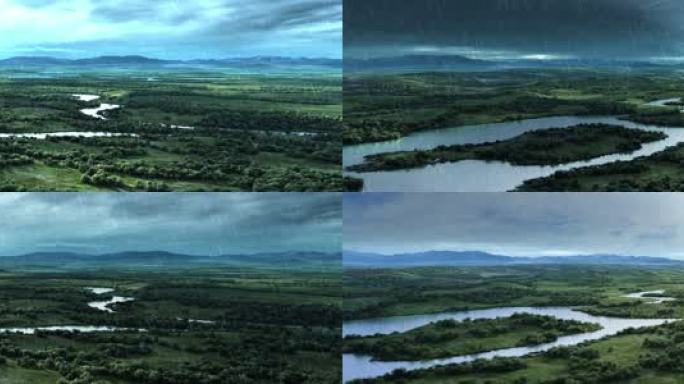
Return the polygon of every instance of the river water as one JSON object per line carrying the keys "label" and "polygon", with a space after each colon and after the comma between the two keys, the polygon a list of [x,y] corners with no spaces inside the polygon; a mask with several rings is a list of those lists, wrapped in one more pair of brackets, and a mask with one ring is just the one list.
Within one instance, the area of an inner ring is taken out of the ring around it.
{"label": "river water", "polygon": [[[482,310],[460,311],[421,315],[389,317],[374,319],[347,321],[343,323],[343,335],[371,336],[377,334],[390,334],[396,332],[402,333],[434,322],[450,319],[461,321],[468,319],[492,319],[509,317],[517,313],[551,316],[559,319],[570,320],[599,324],[602,328],[597,331],[559,337],[556,341],[533,346],[507,348],[503,349],[468,355],[422,361],[374,361],[371,356],[352,354],[343,354],[343,382],[359,379],[378,377],[392,372],[397,369],[415,370],[450,364],[466,363],[478,359],[490,359],[496,357],[522,357],[533,353],[542,352],[560,346],[570,346],[614,335],[629,328],[637,328],[661,325],[677,319],[645,319],[623,318],[590,315],[570,307],[503,307]],[[639,298],[648,292],[640,292],[627,297]]]}
{"label": "river water", "polygon": [[[619,125],[628,128],[662,132],[669,136],[665,139],[657,142],[644,144],[641,149],[628,154],[617,154],[598,157],[587,161],[581,161],[552,166],[516,166],[506,162],[471,160],[433,165],[417,169],[383,172],[356,173],[347,171],[345,174],[364,179],[364,192],[503,192],[512,190],[519,186],[526,180],[548,176],[559,171],[620,161],[627,161],[642,156],[648,156],[684,141],[684,128],[642,124],[628,121],[616,116],[560,116],[499,123],[466,126],[418,132],[398,140],[344,147],[343,162],[345,167],[361,163],[365,156],[380,153],[431,149],[441,145],[477,144],[510,139],[530,131],[552,128],[565,128],[580,124],[592,124],[597,123]],[[656,106],[674,101],[670,99],[656,101],[649,104]]]}
{"label": "river water", "polygon": [[[57,325],[53,326],[23,327],[0,328],[0,333],[16,333],[28,335],[33,335],[38,331],[53,332],[57,331],[91,333],[96,332],[106,332],[129,331],[146,332],[145,329],[126,328],[122,327],[106,326],[80,325]],[[107,306],[116,303],[135,300],[133,298],[129,298],[114,296],[111,300],[105,301],[92,302],[88,303],[89,306],[106,312],[113,313],[114,311]],[[113,288],[89,287],[84,288],[98,295],[114,292]]]}
{"label": "river water", "polygon": [[[113,313],[115,312],[110,306],[114,304],[128,302],[136,300],[132,297],[114,296],[110,299],[105,301],[93,301],[88,303],[89,307],[97,309],[104,312]],[[86,287],[86,289],[94,293],[99,295],[112,292],[115,290],[111,288]]]}

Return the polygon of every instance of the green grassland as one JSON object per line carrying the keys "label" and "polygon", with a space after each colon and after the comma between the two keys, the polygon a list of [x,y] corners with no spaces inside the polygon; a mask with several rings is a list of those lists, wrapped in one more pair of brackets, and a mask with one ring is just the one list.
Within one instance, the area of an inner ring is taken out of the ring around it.
{"label": "green grassland", "polygon": [[416,131],[477,124],[500,122],[547,116],[578,115],[669,114],[677,108],[655,108],[643,106],[649,101],[671,97],[680,97],[684,88],[684,78],[677,73],[665,71],[629,72],[583,69],[549,70],[535,69],[486,72],[452,73],[375,74],[347,75],[344,80],[344,143],[349,144],[396,139]]}
{"label": "green grassland", "polygon": [[[130,331],[79,333],[41,331],[34,335],[0,333],[0,383],[110,383],[114,384],[137,383],[337,383],[340,376],[340,272],[293,270],[282,272],[267,269],[233,268],[171,268],[162,272],[144,269],[109,268],[102,270],[33,267],[0,271],[0,327],[17,327],[63,325],[103,325],[123,327]],[[115,313],[108,313],[89,307],[87,302],[108,300],[113,294],[135,298],[135,301],[113,305]],[[117,289],[114,293],[95,295],[85,287],[109,287]],[[193,322],[189,319],[208,321],[212,323]]]}
{"label": "green grassland", "polygon": [[[684,318],[684,269],[676,267],[554,266],[536,266],[452,268],[362,269],[345,270],[344,305],[345,317],[351,319],[439,312],[449,310],[519,306],[575,306],[586,312],[599,315],[641,318]],[[366,383],[446,383],[473,384],[477,383],[510,384],[532,383],[539,384],[578,383],[678,383],[684,381],[684,373],[681,369],[684,347],[684,323],[677,321],[656,327],[628,330],[617,335],[571,347],[562,347],[527,357],[476,361],[472,363],[450,365],[415,371],[398,371],[381,378],[358,381]],[[658,304],[649,304],[648,300],[623,297],[629,292],[663,290],[665,295],[677,300]],[[478,343],[478,337],[465,333],[458,341],[464,343]],[[426,350],[435,351],[443,343],[425,343]],[[394,338],[403,336],[399,334],[388,336]]]}
{"label": "green grassland", "polygon": [[[0,69],[0,133],[109,132],[138,135],[134,137],[52,138],[45,140],[22,138],[0,139],[0,187],[5,190],[33,190],[87,191],[106,190],[145,191],[341,191],[341,114],[342,104],[340,75],[331,72],[271,74],[247,74],[186,68],[181,70],[131,71],[119,73],[89,71],[84,73],[68,71],[58,77],[46,76],[41,71],[32,77],[25,73],[18,77],[14,71]],[[108,120],[99,120],[80,113],[80,109],[98,107],[100,102],[121,105],[120,109],[103,112]],[[88,102],[78,101],[72,94],[100,95],[100,100]],[[195,130],[175,129],[170,126],[192,126]]]}

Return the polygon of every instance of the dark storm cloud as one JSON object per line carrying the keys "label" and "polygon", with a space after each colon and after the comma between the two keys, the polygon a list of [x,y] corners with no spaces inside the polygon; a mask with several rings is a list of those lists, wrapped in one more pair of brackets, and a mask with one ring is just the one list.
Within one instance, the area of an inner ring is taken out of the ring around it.
{"label": "dark storm cloud", "polygon": [[680,194],[571,194],[520,194],[417,193],[413,194],[368,194],[344,195],[344,248],[349,250],[386,253],[394,253],[436,250],[477,250],[503,254],[531,256],[551,255],[612,254],[662,256],[684,259],[684,196]]}
{"label": "dark storm cloud", "polygon": [[340,249],[341,225],[341,195],[332,193],[281,193],[267,194],[233,193],[104,194],[30,193],[26,194],[1,194],[0,199],[0,256],[39,251],[110,252],[130,250],[161,250],[194,254],[210,254],[298,251],[317,251],[334,252]]}
{"label": "dark storm cloud", "polygon": [[684,34],[684,2],[677,0],[455,0],[345,0],[344,16],[345,26],[345,47],[351,55],[372,55],[373,51],[385,54],[410,52],[417,48],[434,48],[449,53],[481,51],[502,55],[550,55],[648,57],[679,56],[682,52],[681,38]]}

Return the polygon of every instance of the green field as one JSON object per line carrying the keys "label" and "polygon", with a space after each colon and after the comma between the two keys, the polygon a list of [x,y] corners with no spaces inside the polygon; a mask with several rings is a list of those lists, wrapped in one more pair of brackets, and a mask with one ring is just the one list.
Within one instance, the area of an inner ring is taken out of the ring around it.
{"label": "green field", "polygon": [[[534,266],[506,267],[371,269],[349,269],[345,271],[344,309],[347,320],[387,316],[430,313],[468,309],[519,306],[572,306],[593,314],[634,318],[684,318],[684,269],[678,267],[554,266]],[[684,344],[684,323],[676,321],[669,324],[648,328],[627,330],[617,335],[570,347],[562,347],[528,357],[485,360],[414,371],[397,371],[384,377],[361,381],[369,383],[484,383],[505,384],[535,383],[544,384],[571,383],[678,383],[684,379],[681,368]],[[664,296],[675,297],[674,301],[652,304],[648,300],[623,297],[626,293],[664,289]],[[463,332],[458,339],[460,343],[479,343],[478,335]],[[407,333],[384,336],[379,339],[409,338],[422,330],[418,329]],[[435,341],[422,344],[426,351],[437,351],[445,344]],[[410,352],[412,345],[397,343],[394,354]],[[537,326],[538,333],[543,333],[543,327]],[[465,323],[462,329],[469,329],[470,325]],[[427,327],[435,328],[438,323]]]}
{"label": "green field", "polygon": [[[100,132],[136,135],[127,137],[67,138],[32,139],[28,138],[0,138],[0,186],[3,190],[36,191],[52,190],[67,191],[341,191],[341,116],[342,104],[340,75],[332,71],[242,74],[217,68],[207,69],[180,68],[176,69],[85,70],[69,68],[50,68],[50,71],[0,69],[0,133]],[[81,113],[81,109],[98,107],[100,103],[119,104],[121,108],[102,112],[108,120],[100,120]],[[96,101],[80,101],[72,94],[88,94],[100,96]],[[195,129],[179,129],[172,126],[194,127]]]}
{"label": "green field", "polygon": [[[110,383],[114,384],[135,383],[337,383],[340,376],[340,288],[339,271],[281,271],[245,268],[169,268],[165,270],[112,268],[94,270],[35,267],[0,271],[0,327],[21,327],[67,325],[106,325],[130,329],[113,332],[77,333],[41,330],[34,335],[0,333],[0,383]],[[113,295],[132,297],[134,301],[112,305],[113,314],[89,307],[87,302],[107,300]],[[107,287],[116,289],[113,293],[94,294],[86,287]]]}

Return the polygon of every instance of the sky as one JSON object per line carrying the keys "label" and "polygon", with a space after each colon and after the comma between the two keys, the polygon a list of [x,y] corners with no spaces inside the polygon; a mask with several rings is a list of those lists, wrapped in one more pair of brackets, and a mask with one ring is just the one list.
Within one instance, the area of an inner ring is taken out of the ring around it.
{"label": "sky", "polygon": [[342,0],[158,0],[152,1],[130,0],[0,0],[0,58],[15,56],[53,56],[63,58],[82,58],[103,55],[140,55],[165,59],[200,59],[263,56],[320,57],[340,58],[342,48]]}
{"label": "sky", "polygon": [[663,60],[682,60],[684,53],[684,1],[678,0],[456,0],[344,0],[344,33],[345,57],[394,56],[408,54],[456,54],[481,59],[518,59],[609,58]]}
{"label": "sky", "polygon": [[254,253],[300,251],[339,252],[341,248],[341,195],[333,193],[155,193],[131,194],[109,193],[1,193],[0,199],[0,256],[9,256],[37,252],[73,252],[93,254],[127,251],[165,251],[196,255],[250,254]]}
{"label": "sky", "polygon": [[510,256],[557,256],[603,254],[664,257],[684,259],[684,194],[614,193],[505,194],[489,193],[443,193],[377,194],[344,194],[344,250],[392,254],[429,251],[481,251]]}

